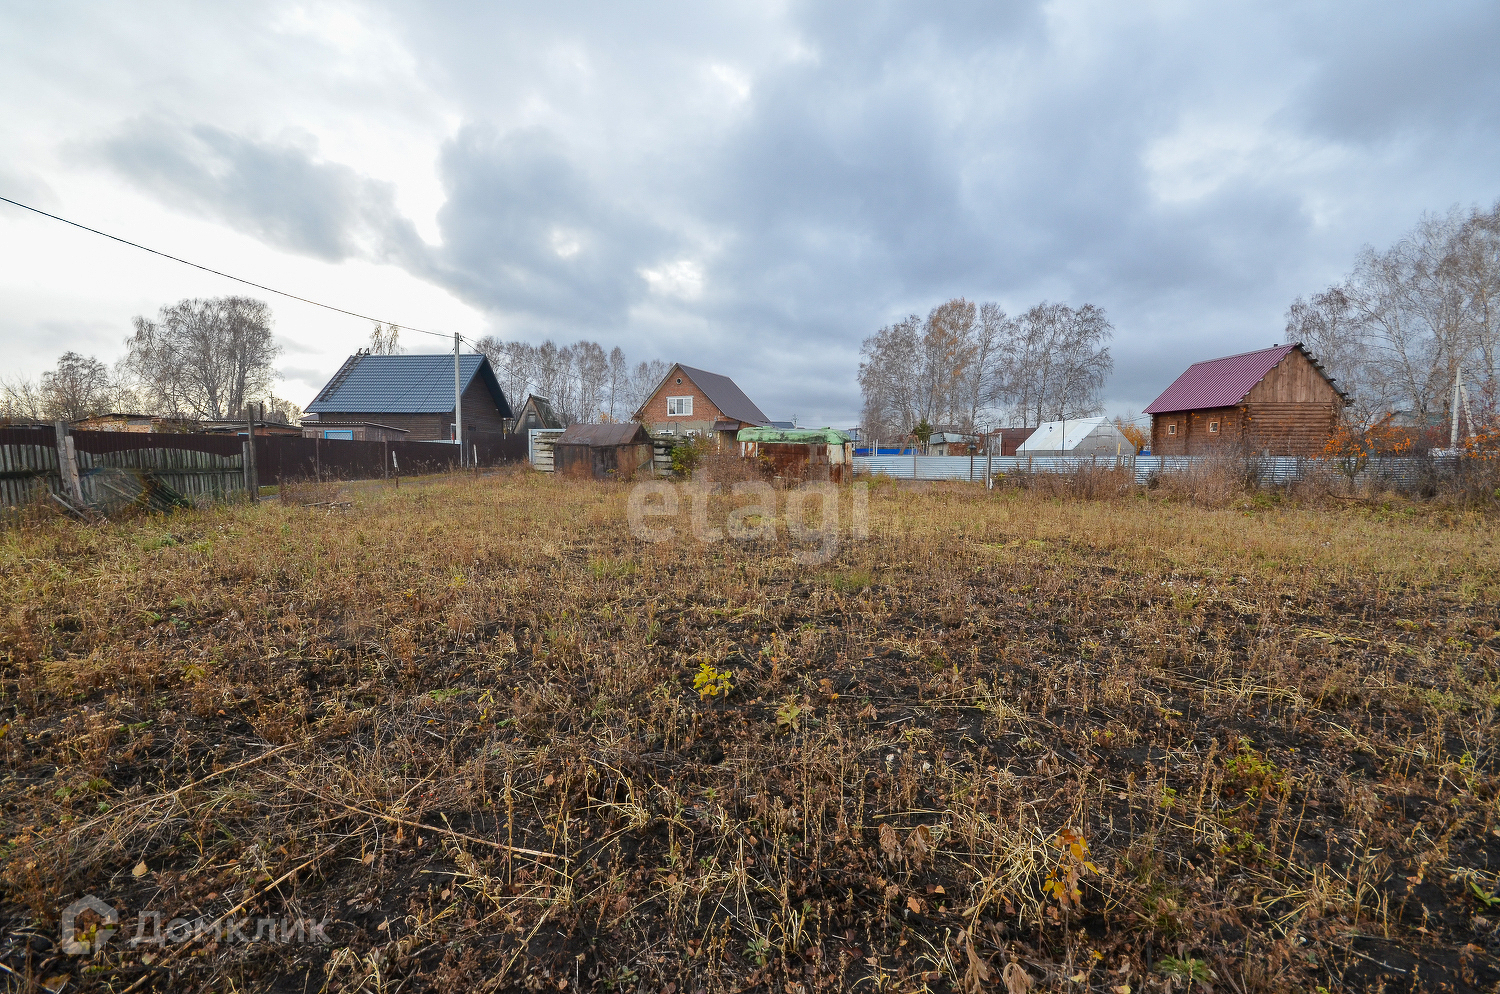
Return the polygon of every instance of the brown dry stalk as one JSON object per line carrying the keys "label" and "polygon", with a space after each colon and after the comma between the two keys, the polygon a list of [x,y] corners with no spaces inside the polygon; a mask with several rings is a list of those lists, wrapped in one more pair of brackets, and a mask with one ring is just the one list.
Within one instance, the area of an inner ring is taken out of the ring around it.
{"label": "brown dry stalk", "polygon": [[337,843],[324,849],[246,898],[233,908],[226,912],[204,929],[196,930],[181,944],[162,960],[161,965],[144,974],[128,987],[123,990],[121,994],[130,994],[151,979],[152,975],[164,969],[185,951],[192,946],[200,935],[211,934],[215,928],[253,902],[319,859],[338,848]]}

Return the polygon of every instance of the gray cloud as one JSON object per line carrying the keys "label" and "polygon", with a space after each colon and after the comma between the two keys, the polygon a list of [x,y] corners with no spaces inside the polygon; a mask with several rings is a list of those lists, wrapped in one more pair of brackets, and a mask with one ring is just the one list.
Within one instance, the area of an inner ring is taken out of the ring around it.
{"label": "gray cloud", "polygon": [[94,152],[118,173],[171,207],[198,212],[248,231],[272,245],[333,262],[355,257],[412,263],[419,257],[420,241],[411,223],[396,210],[392,185],[370,179],[344,164],[317,162],[309,145],[259,141],[206,124],[186,125],[156,117],[135,120],[95,147]]}
{"label": "gray cloud", "polygon": [[390,7],[387,11],[425,84],[450,101],[460,122],[437,158],[446,201],[437,216],[441,244],[424,246],[395,209],[393,191],[361,164],[320,162],[310,147],[149,117],[135,119],[102,145],[109,166],[166,202],[247,228],[274,245],[326,259],[391,259],[485,311],[502,334],[618,342],[635,358],[659,355],[729,372],[771,413],[847,419],[859,409],[854,376],[860,340],[883,324],[959,293],[1019,310],[1044,298],[1101,304],[1117,324],[1117,372],[1107,392],[1118,407],[1143,406],[1188,362],[1279,341],[1286,303],[1337,278],[1363,243],[1389,241],[1426,210],[1496,198],[1500,72],[1487,49],[1500,24],[1493,5],[1460,2],[1432,9],[1392,3],[1361,14],[1297,4],[1155,10],[1113,4],[1022,4],[942,6],[794,4],[784,12],[602,5],[565,17],[537,9]]}

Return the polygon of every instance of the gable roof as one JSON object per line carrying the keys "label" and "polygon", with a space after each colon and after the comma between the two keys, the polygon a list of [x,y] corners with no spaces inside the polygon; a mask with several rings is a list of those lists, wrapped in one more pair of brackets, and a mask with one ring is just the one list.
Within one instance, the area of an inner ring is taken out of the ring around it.
{"label": "gable roof", "polygon": [[[725,416],[744,423],[763,426],[769,424],[769,420],[764,414],[729,377],[677,363],[672,369],[681,370]],[[664,387],[673,374],[670,370],[667,376],[653,393],[653,397]]]}
{"label": "gable roof", "polygon": [[519,418],[524,418],[528,409],[532,410],[541,422],[543,428],[556,429],[564,428],[561,421],[555,414],[549,399],[531,393],[523,405]]}
{"label": "gable roof", "polygon": [[561,445],[609,446],[635,444],[647,444],[650,440],[644,426],[634,422],[591,424],[578,423],[568,426],[564,432],[553,440],[554,446]]}
{"label": "gable roof", "polygon": [[1300,342],[1247,353],[1194,363],[1172,383],[1143,413],[1152,414],[1233,406],[1240,403],[1245,397],[1267,374],[1293,351],[1300,351],[1307,357],[1341,397],[1348,399]]}
{"label": "gable roof", "polygon": [[[384,413],[448,413],[454,411],[453,380],[454,361],[452,354],[382,355],[357,354],[351,357],[305,409],[309,413],[334,412]],[[512,417],[512,412],[487,358],[479,353],[459,356],[460,391],[467,391],[477,378],[487,387],[502,417]]]}

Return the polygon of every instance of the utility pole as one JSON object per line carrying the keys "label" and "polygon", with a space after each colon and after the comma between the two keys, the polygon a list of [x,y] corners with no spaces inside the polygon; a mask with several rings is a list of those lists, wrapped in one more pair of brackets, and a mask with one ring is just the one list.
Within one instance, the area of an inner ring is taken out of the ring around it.
{"label": "utility pole", "polygon": [[454,333],[454,389],[455,411],[455,442],[457,443],[460,467],[464,463],[461,402],[460,367],[460,337],[458,333]]}

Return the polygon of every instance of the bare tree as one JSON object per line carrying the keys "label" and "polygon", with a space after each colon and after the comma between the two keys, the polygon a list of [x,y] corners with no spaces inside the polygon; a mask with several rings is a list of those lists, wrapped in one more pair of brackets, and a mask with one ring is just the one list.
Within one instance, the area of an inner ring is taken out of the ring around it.
{"label": "bare tree", "polygon": [[598,421],[605,412],[606,397],[609,381],[609,357],[597,342],[579,341],[570,347],[573,371],[577,381],[576,400],[576,420],[589,423]]}
{"label": "bare tree", "polygon": [[383,325],[376,321],[371,335],[369,350],[370,354],[387,356],[403,354],[405,350],[399,343],[399,327],[394,324]]}
{"label": "bare tree", "polygon": [[998,360],[1006,340],[1015,333],[1015,324],[997,303],[985,303],[980,306],[978,319],[973,336],[973,359],[964,388],[968,403],[966,425],[977,426],[982,412],[994,405],[997,399],[1002,378]]}
{"label": "bare tree", "polygon": [[609,367],[608,380],[608,404],[607,417],[610,422],[617,422],[632,412],[622,409],[629,406],[627,396],[629,377],[629,369],[624,352],[617,346],[611,350],[608,360]]}
{"label": "bare tree", "polygon": [[670,367],[662,360],[657,359],[638,363],[631,374],[627,387],[626,402],[629,412],[629,417],[635,417],[655,390],[666,377]]}
{"label": "bare tree", "polygon": [[535,348],[524,342],[505,342],[487,334],[476,343],[476,349],[488,358],[501,384],[502,390],[514,409],[518,411],[531,391],[534,380]]}
{"label": "bare tree", "polygon": [[930,395],[922,385],[925,379],[921,366],[923,359],[921,318],[914,314],[881,329],[863,342],[858,376],[863,397],[862,428],[864,433],[873,439],[897,439],[910,432],[919,421],[928,420]]}
{"label": "bare tree", "polygon": [[41,374],[41,394],[50,417],[73,421],[106,411],[111,399],[111,386],[108,366],[93,356],[86,357],[68,350],[59,360],[56,369]]}
{"label": "bare tree", "polygon": [[266,421],[281,424],[296,424],[300,422],[303,415],[302,409],[292,401],[272,395],[265,403],[263,414]]}
{"label": "bare tree", "polygon": [[0,414],[6,422],[44,421],[49,420],[50,410],[44,394],[37,381],[21,377],[0,382]]}
{"label": "bare tree", "polygon": [[1044,302],[1033,307],[1010,325],[997,356],[1000,365],[995,396],[1024,425],[1037,425],[1046,421],[1093,416],[1102,410],[1102,387],[1114,364],[1107,344],[1114,331],[1103,310],[1089,303],[1077,309],[1065,304]]}
{"label": "bare tree", "polygon": [[1353,288],[1346,284],[1333,286],[1308,298],[1298,297],[1288,309],[1286,316],[1286,342],[1303,344],[1321,364],[1340,389],[1354,398],[1356,403],[1379,403],[1383,391],[1379,385],[1369,381],[1370,349],[1365,327],[1356,308]]}
{"label": "bare tree", "polygon": [[952,299],[934,308],[924,324],[922,340],[922,388],[925,395],[922,406],[935,424],[951,425],[964,421],[969,407],[971,382],[976,359],[977,306],[961,297]]}
{"label": "bare tree", "polygon": [[1455,380],[1461,375],[1479,387],[1481,397],[1500,394],[1497,365],[1500,361],[1500,202],[1486,212],[1472,210],[1466,215],[1455,208],[1444,215],[1428,215],[1392,247],[1380,251],[1369,246],[1360,253],[1346,282],[1306,300],[1298,298],[1288,310],[1288,336],[1305,344],[1345,389],[1355,392],[1355,413],[1366,418],[1382,412],[1404,411],[1417,422],[1437,422],[1445,415]]}
{"label": "bare tree", "polygon": [[273,363],[279,351],[272,337],[270,308],[263,302],[242,296],[186,300],[162,309],[157,320],[135,317],[135,333],[129,340],[125,363],[155,412],[215,419],[239,416],[248,400],[268,393]]}

